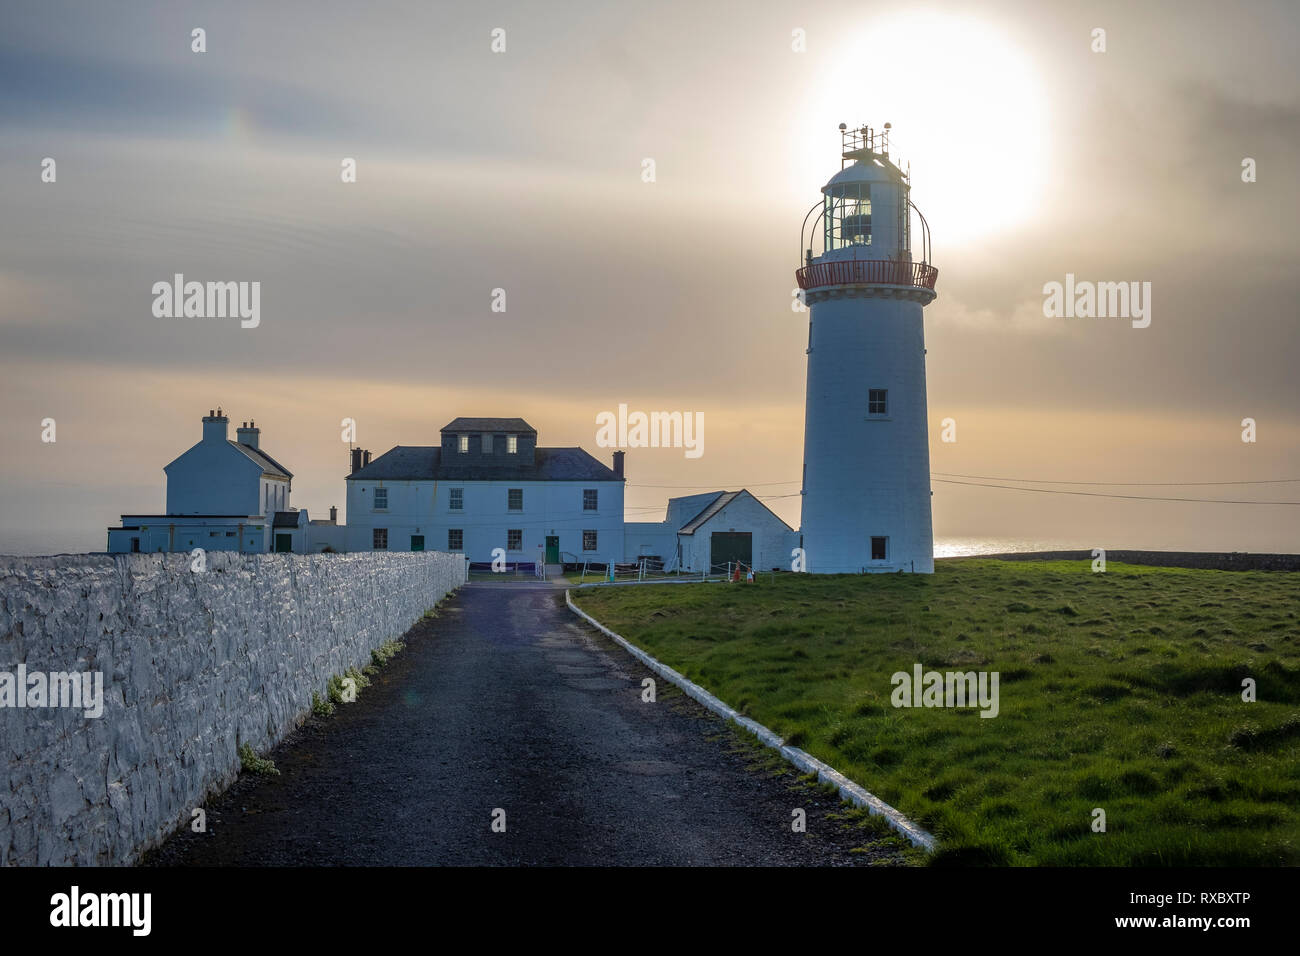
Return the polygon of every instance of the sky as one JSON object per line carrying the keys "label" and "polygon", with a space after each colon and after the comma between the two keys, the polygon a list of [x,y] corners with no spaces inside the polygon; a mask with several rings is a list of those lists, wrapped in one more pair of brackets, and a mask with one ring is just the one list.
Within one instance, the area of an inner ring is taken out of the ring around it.
{"label": "sky", "polygon": [[[808,317],[791,308],[801,221],[840,162],[838,124],[892,124],[892,156],[910,165],[914,200],[931,227],[939,296],[925,311],[935,542],[1001,541],[1043,546],[1263,551],[1300,551],[1300,506],[1138,500],[1104,495],[1300,502],[1300,462],[1300,235],[1294,221],[1300,202],[1300,13],[1292,2],[950,3],[777,2],[733,3],[78,3],[8,1],[0,13],[0,553],[100,551],[120,514],[164,511],[164,466],[200,438],[200,417],[220,404],[233,421],[256,419],[263,448],[294,472],[293,503],[317,517],[344,501],[343,418],[356,420],[359,444],[379,454],[395,445],[436,444],[440,427],[459,415],[525,417],[545,445],[581,445],[598,457],[595,416],[619,407],[704,413],[705,450],[629,449],[627,520],[658,520],[669,495],[745,486],[798,527]],[[260,322],[155,317],[153,285],[179,272],[191,279],[261,282]],[[1043,285],[1070,274],[1084,280],[1151,282],[1151,320],[1045,317]],[[342,159],[356,159],[356,183],[341,182]],[[1242,419],[1255,419],[1256,441],[1242,442]],[[192,29],[205,30],[206,52],[192,51]],[[43,159],[55,159],[56,181],[42,182]],[[956,441],[941,441],[942,420],[954,420]]]}

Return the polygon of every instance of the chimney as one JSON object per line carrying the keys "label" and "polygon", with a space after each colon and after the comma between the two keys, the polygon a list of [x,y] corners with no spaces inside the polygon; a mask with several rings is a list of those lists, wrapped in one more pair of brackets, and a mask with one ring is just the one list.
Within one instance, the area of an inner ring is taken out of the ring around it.
{"label": "chimney", "polygon": [[613,453],[613,470],[617,478],[624,479],[624,463],[625,451],[618,450]]}
{"label": "chimney", "polygon": [[228,419],[219,407],[218,409],[209,411],[209,415],[202,419],[203,424],[202,441],[224,442],[228,440]]}
{"label": "chimney", "polygon": [[246,445],[256,449],[259,447],[259,439],[260,429],[258,429],[253,421],[243,423],[242,427],[237,430],[237,439],[240,444]]}
{"label": "chimney", "polygon": [[329,510],[329,523],[333,525],[337,524],[337,516],[338,510],[336,506],[331,506]]}
{"label": "chimney", "polygon": [[364,450],[362,453],[362,459],[363,467],[368,466],[371,462],[371,452],[368,450]]}
{"label": "chimney", "polygon": [[361,462],[362,452],[360,448],[352,448],[350,451],[350,472],[356,472],[362,467]]}

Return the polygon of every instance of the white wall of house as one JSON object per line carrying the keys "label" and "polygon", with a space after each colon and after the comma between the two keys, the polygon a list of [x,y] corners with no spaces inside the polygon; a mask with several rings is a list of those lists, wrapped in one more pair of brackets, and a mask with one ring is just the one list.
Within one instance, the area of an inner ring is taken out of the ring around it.
{"label": "white wall of house", "polygon": [[224,438],[217,441],[205,439],[184,453],[166,467],[166,512],[173,515],[193,515],[264,514],[262,488],[266,483],[261,466],[232,447]]}
{"label": "white wall of house", "polygon": [[[558,535],[563,560],[621,561],[624,553],[623,482],[608,481],[534,481],[502,480],[482,481],[386,480],[348,479],[347,484],[347,550],[374,550],[374,530],[387,531],[387,551],[411,551],[413,536],[423,536],[425,550],[458,550],[477,562],[491,561],[493,548],[508,548],[508,530],[522,531],[520,548],[507,550],[506,561],[539,561],[547,535]],[[523,490],[523,508],[517,511],[509,510],[509,489]],[[597,509],[584,510],[584,490],[597,491]],[[596,548],[584,549],[584,531],[596,532]],[[453,528],[462,532],[462,547],[455,549],[448,535]],[[461,489],[461,510],[452,509],[452,489]],[[376,490],[380,489],[385,508],[376,507]]]}
{"label": "white wall of house", "polygon": [[124,515],[122,528],[108,528],[108,549],[110,553],[189,551],[199,547],[207,551],[241,551],[245,553],[259,553],[268,549],[271,538],[265,533],[267,525],[260,515],[201,517],[178,515]]}
{"label": "white wall of house", "polygon": [[675,557],[677,549],[677,541],[676,530],[666,522],[630,522],[625,525],[625,548],[624,561],[630,563],[637,562],[641,557],[658,556],[663,561],[666,568],[675,568]]}

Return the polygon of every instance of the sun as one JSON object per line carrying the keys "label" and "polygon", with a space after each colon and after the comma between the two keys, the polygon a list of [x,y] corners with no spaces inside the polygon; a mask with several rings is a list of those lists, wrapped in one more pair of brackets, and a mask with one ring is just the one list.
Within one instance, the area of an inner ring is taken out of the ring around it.
{"label": "sun", "polygon": [[891,156],[898,162],[911,164],[914,201],[929,221],[938,250],[1001,233],[1026,220],[1038,207],[1044,178],[1049,128],[1043,84],[1031,57],[1010,35],[977,19],[936,13],[907,13],[871,21],[844,39],[826,57],[830,66],[809,93],[808,133],[816,145],[817,175],[826,176],[827,143],[838,122],[879,127],[892,122]]}

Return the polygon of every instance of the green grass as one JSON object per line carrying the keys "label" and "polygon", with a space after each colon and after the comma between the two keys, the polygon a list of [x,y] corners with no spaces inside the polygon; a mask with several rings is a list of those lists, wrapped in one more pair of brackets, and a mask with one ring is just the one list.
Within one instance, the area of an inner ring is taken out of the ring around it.
{"label": "green grass", "polygon": [[[934,575],[784,576],[755,585],[714,584],[586,589],[572,593],[584,610],[732,705],[837,768],[935,833],[942,847],[933,862],[1082,865],[1300,865],[1300,574],[1204,571],[1109,564],[1106,574],[1092,574],[1089,562],[1009,562],[969,559],[941,563]],[[902,709],[891,706],[891,676],[920,662],[926,670],[1000,672],[1000,716],[984,720],[977,709]],[[1256,679],[1258,702],[1241,701],[1244,677]],[[1092,810],[1105,809],[1107,832],[1092,832]]]}
{"label": "green grass", "polygon": [[247,772],[265,776],[278,776],[280,772],[275,766],[274,762],[267,758],[259,757],[252,749],[250,744],[244,743],[238,749],[242,769]]}

